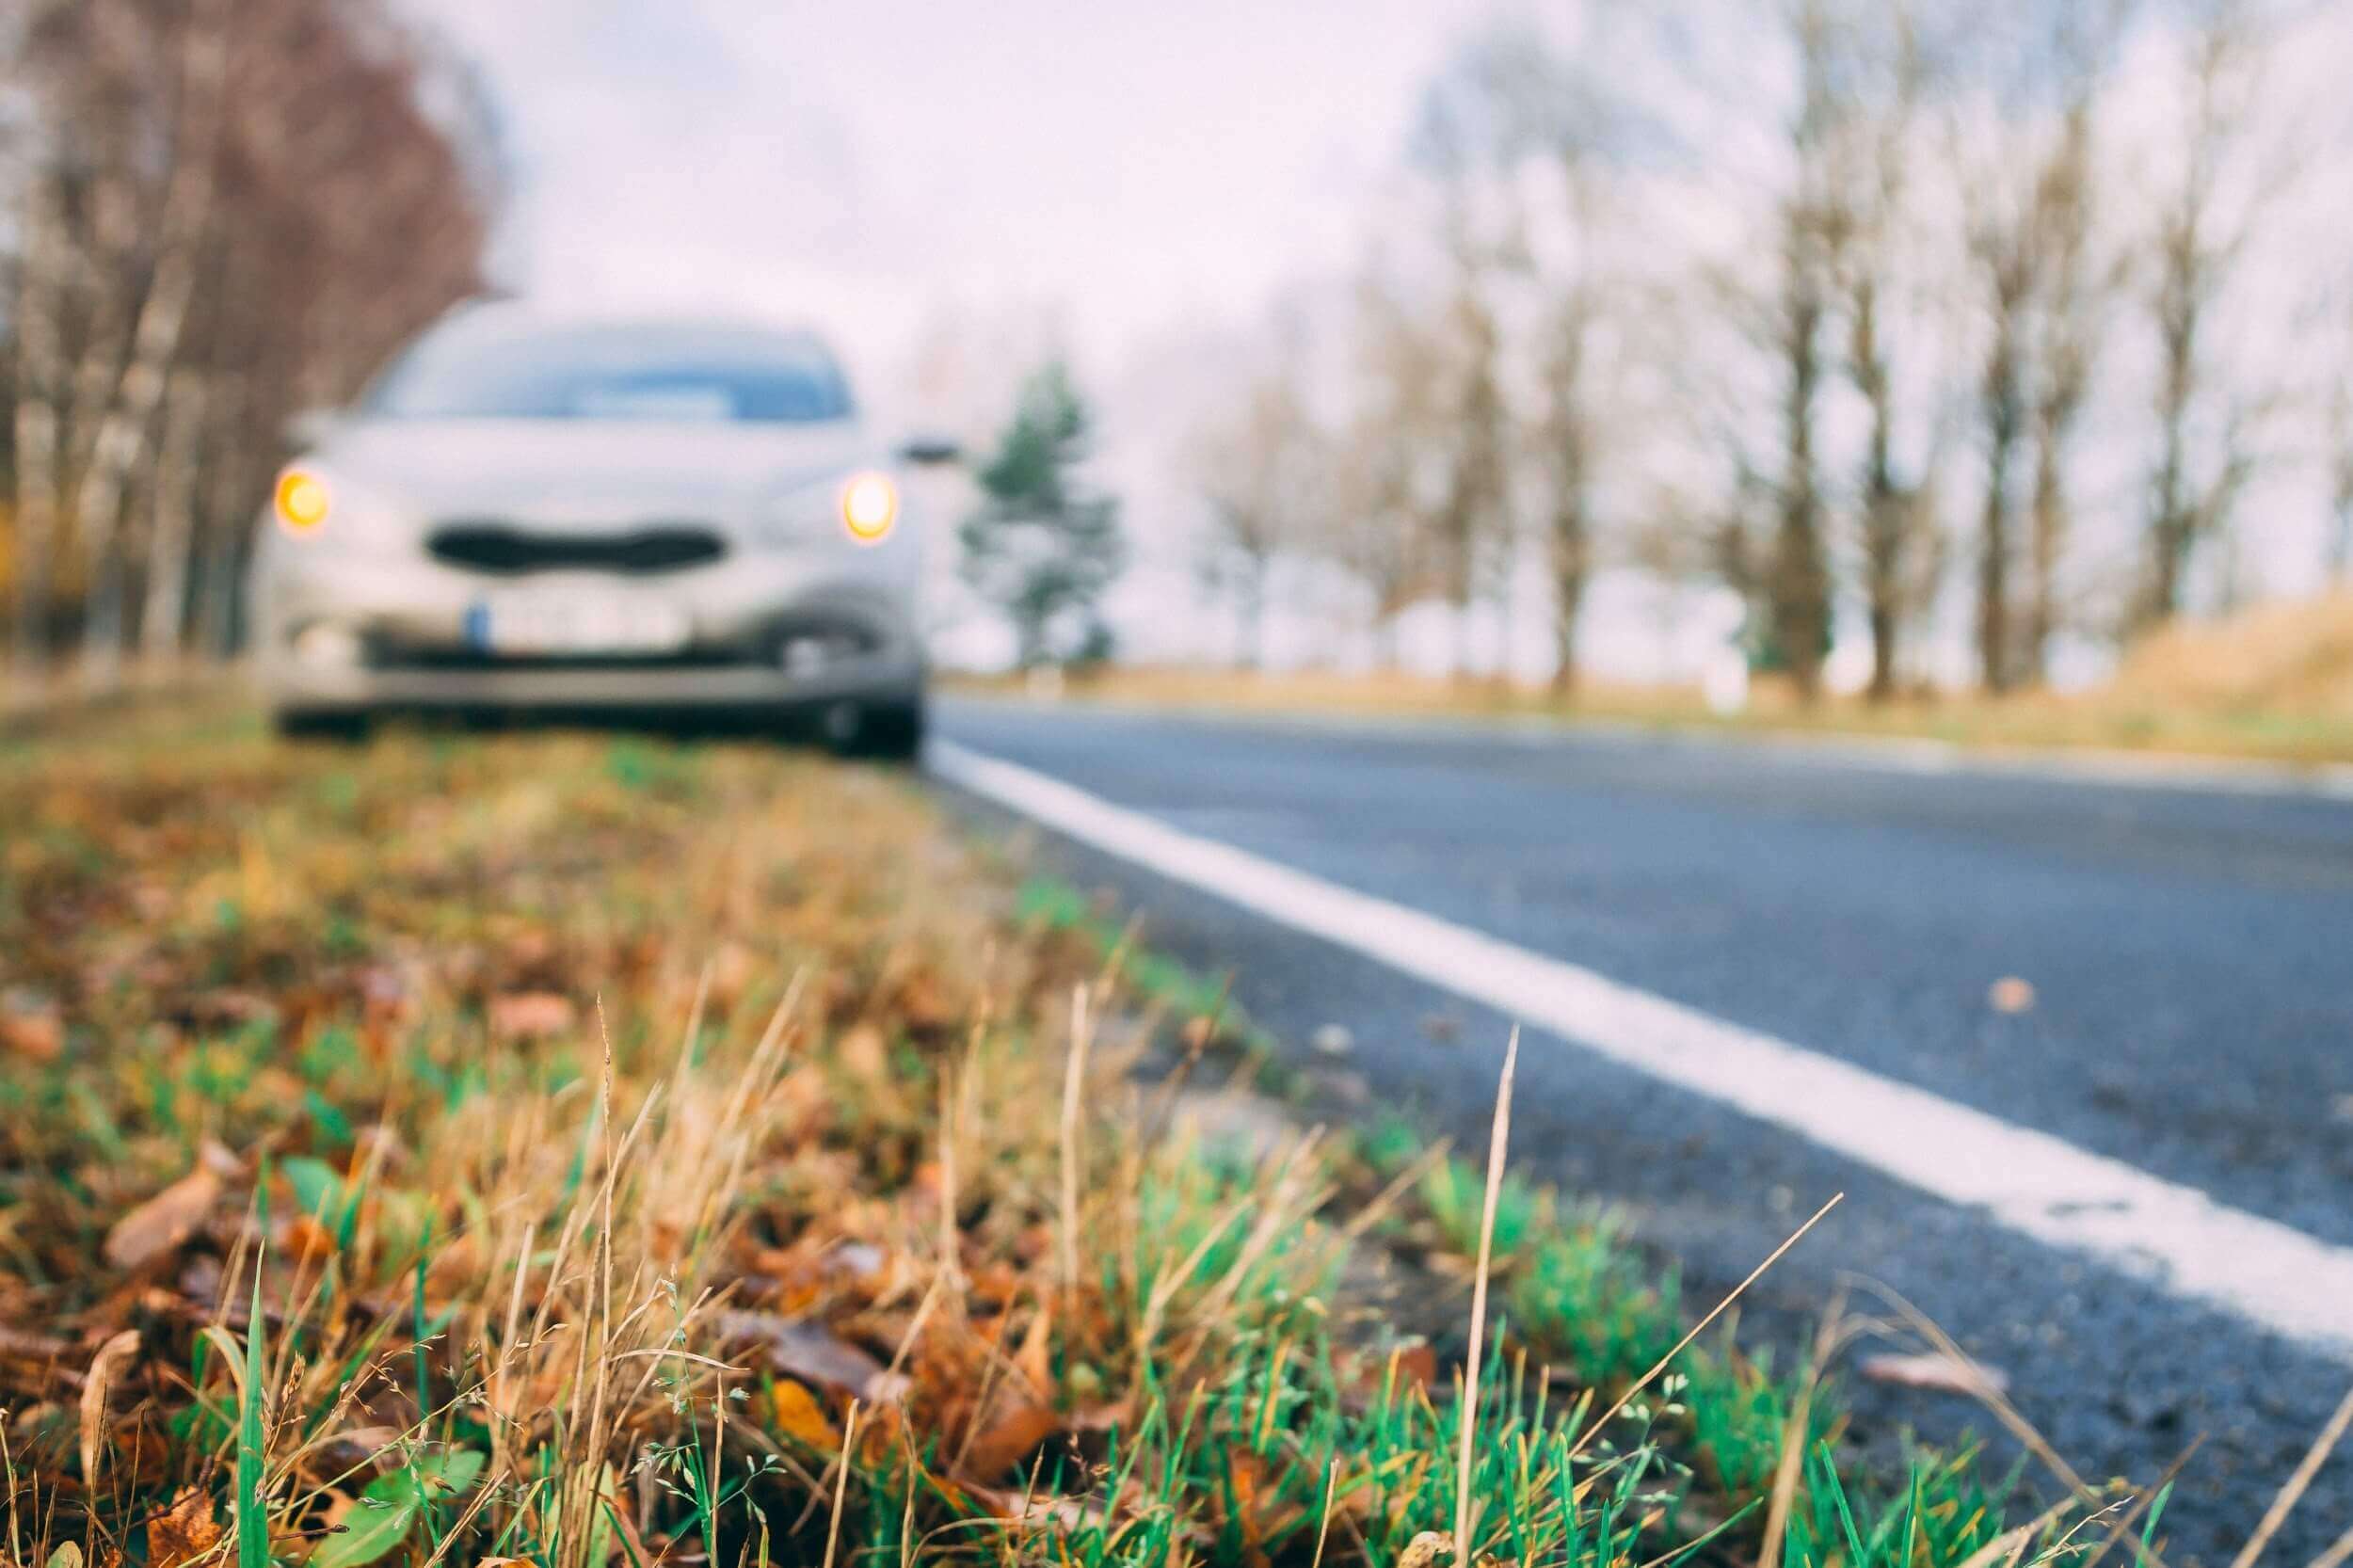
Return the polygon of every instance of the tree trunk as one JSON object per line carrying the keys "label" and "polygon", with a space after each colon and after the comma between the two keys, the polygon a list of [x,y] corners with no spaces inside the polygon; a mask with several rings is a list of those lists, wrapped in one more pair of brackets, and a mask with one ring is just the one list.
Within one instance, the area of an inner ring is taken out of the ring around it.
{"label": "tree trunk", "polygon": [[1254,673],[1262,670],[1265,664],[1264,636],[1267,562],[1253,558],[1248,565],[1239,591],[1240,638],[1240,662],[1243,670]]}
{"label": "tree trunk", "polygon": [[2163,428],[2160,464],[2153,485],[2146,582],[2134,614],[2133,630],[2144,631],[2177,615],[2181,603],[2182,581],[2196,531],[2194,512],[2186,492],[2186,398],[2169,385],[2161,415]]}
{"label": "tree trunk", "polygon": [[237,519],[224,518],[212,534],[199,584],[197,645],[205,657],[225,662],[236,654],[241,633],[245,556],[244,529]]}
{"label": "tree trunk", "polygon": [[1452,634],[1451,679],[1458,683],[1467,682],[1471,679],[1475,663],[1472,635],[1474,597],[1466,589],[1456,597],[1452,606]]}
{"label": "tree trunk", "polygon": [[72,138],[83,147],[88,173],[84,204],[86,241],[72,269],[88,301],[82,311],[81,351],[71,379],[71,396],[58,399],[64,415],[60,461],[65,489],[72,492],[90,465],[103,413],[119,377],[127,347],[140,217],[127,117],[106,99],[103,80],[154,47],[151,25],[120,0],[80,0],[84,12],[81,40],[88,65],[67,114]]}
{"label": "tree trunk", "polygon": [[203,417],[203,385],[194,372],[176,372],[166,398],[165,428],[157,464],[145,603],[140,621],[141,655],[152,664],[177,657],[184,640],[194,500],[194,449]]}
{"label": "tree trunk", "polygon": [[1555,695],[1566,698],[1574,694],[1578,684],[1580,673],[1577,646],[1584,584],[1581,572],[1572,573],[1563,571],[1556,577],[1555,638],[1556,661],[1551,680],[1551,688]]}
{"label": "tree trunk", "polygon": [[1891,377],[1880,339],[1876,284],[1866,277],[1852,291],[1851,320],[1852,375],[1869,410],[1870,423],[1863,479],[1864,576],[1872,663],[1866,696],[1873,704],[1889,702],[1897,693],[1904,584],[1904,568],[1911,520],[1894,472]]}
{"label": "tree trunk", "polygon": [[1984,390],[1988,444],[1986,484],[1979,543],[1977,632],[1983,686],[1990,692],[2005,692],[2012,682],[2009,586],[2011,538],[2010,472],[2022,417],[2014,311],[2008,303],[1997,305],[1996,337],[1989,354]]}
{"label": "tree trunk", "polygon": [[2048,680],[2050,645],[2057,628],[2057,568],[2066,539],[2068,516],[2060,434],[2046,411],[2039,436],[2030,520],[2028,600],[2022,651],[2025,666],[2036,680]]}
{"label": "tree trunk", "polygon": [[233,652],[239,603],[242,540],[251,522],[250,513],[264,480],[261,454],[245,427],[260,400],[251,368],[216,369],[207,377],[201,450],[195,465],[200,501],[194,561],[192,650],[201,657],[225,661]]}
{"label": "tree trunk", "polygon": [[1590,519],[1582,493],[1567,501],[1554,521],[1554,632],[1556,662],[1551,683],[1554,694],[1565,697],[1574,692],[1579,678],[1577,639],[1590,567]]}
{"label": "tree trunk", "polygon": [[1497,542],[1498,569],[1496,593],[1497,612],[1497,653],[1490,678],[1498,688],[1508,689],[1513,684],[1517,619],[1515,594],[1517,568],[1516,540],[1510,527],[1505,526]]}
{"label": "tree trunk", "polygon": [[63,394],[63,357],[58,338],[58,255],[61,219],[48,169],[30,171],[24,212],[19,302],[16,317],[17,359],[14,416],[16,594],[12,659],[16,679],[28,692],[41,680],[48,654],[50,599],[59,500],[57,399]]}
{"label": "tree trunk", "polygon": [[1819,339],[1822,306],[1807,258],[1793,254],[1785,348],[1789,379],[1785,400],[1785,471],[1769,590],[1775,641],[1802,701],[1817,697],[1829,628],[1829,587],[1821,531],[1821,505],[1814,452],[1814,418],[1821,371]]}

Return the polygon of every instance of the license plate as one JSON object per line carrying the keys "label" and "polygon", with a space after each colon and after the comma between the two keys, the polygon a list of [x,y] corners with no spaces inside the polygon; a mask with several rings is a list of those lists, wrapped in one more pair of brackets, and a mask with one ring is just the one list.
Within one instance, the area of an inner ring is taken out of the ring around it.
{"label": "license plate", "polygon": [[690,630],[685,616],[676,605],[655,597],[574,592],[539,591],[488,595],[471,607],[466,617],[467,641],[479,651],[520,655],[649,655],[675,652],[686,646]]}

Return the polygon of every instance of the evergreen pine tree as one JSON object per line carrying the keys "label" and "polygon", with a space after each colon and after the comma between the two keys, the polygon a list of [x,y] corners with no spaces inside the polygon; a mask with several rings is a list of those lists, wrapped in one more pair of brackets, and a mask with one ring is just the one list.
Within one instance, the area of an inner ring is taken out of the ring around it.
{"label": "evergreen pine tree", "polygon": [[1099,600],[1127,563],[1116,499],[1093,492],[1076,479],[1074,471],[1086,456],[1091,423],[1088,408],[1060,360],[1033,372],[1023,386],[1016,410],[993,454],[976,476],[985,499],[959,526],[963,575],[976,591],[1004,611],[1015,626],[1020,666],[1093,662],[1109,656],[1112,639],[1099,614]]}

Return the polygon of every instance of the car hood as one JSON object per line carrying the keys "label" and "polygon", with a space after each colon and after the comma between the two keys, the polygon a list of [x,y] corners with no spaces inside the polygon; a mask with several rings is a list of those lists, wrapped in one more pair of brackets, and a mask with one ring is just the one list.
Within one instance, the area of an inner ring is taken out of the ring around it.
{"label": "car hood", "polygon": [[636,421],[369,420],[344,426],[311,457],[329,473],[388,497],[424,519],[491,517],[554,527],[619,526],[655,516],[738,520],[761,500],[876,459],[858,428],[847,422],[803,425],[684,424]]}

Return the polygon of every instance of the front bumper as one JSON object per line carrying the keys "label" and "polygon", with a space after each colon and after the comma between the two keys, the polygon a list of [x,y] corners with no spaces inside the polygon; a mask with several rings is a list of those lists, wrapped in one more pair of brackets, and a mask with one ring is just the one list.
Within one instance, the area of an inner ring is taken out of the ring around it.
{"label": "front bumper", "polygon": [[[920,693],[925,671],[911,583],[884,560],[741,555],[691,570],[638,574],[598,572],[538,573],[522,580],[458,569],[429,559],[289,557],[282,552],[262,564],[256,597],[262,612],[259,671],[267,701],[281,712],[326,713],[395,710],[789,711],[845,698],[904,700]],[[488,597],[525,584],[536,595],[639,596],[684,621],[684,643],[658,653],[504,656],[481,643],[479,608]]]}

